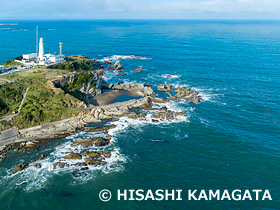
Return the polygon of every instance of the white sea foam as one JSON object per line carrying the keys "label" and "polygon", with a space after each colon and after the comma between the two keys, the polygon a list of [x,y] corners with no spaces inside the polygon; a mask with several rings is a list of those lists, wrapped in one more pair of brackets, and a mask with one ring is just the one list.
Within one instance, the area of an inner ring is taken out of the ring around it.
{"label": "white sea foam", "polygon": [[[101,136],[99,137],[104,137],[108,134],[104,133],[100,133],[90,132],[89,133],[81,132],[76,133],[66,138],[69,140],[55,147],[53,151],[47,155],[45,159],[29,164],[29,168],[19,172],[15,174],[12,172],[14,168],[7,170],[6,175],[2,177],[0,183],[0,187],[4,182],[8,182],[12,184],[17,187],[22,187],[24,190],[31,191],[40,189],[46,185],[48,180],[52,178],[54,175],[64,173],[73,173],[75,170],[82,174],[82,176],[73,176],[73,184],[75,181],[75,179],[80,179],[79,183],[94,178],[96,173],[101,173],[105,174],[118,171],[123,170],[123,164],[128,161],[128,158],[122,154],[120,149],[117,144],[116,138],[113,135],[114,132],[108,131],[112,136],[112,138],[109,145],[103,147],[99,147],[93,146],[87,147],[77,146],[73,145],[73,141],[81,139],[86,139]],[[99,151],[101,150],[111,150],[111,157],[104,158],[106,165],[87,165],[88,170],[84,171],[79,170],[86,166],[81,166],[73,165],[79,163],[84,162],[86,158],[75,160],[71,160],[65,159],[62,157],[71,152],[80,153],[83,151]],[[54,168],[53,165],[56,162],[61,162],[65,164],[65,168]],[[38,169],[34,166],[36,163],[40,163],[42,167]],[[14,167],[16,167],[17,163]]]}
{"label": "white sea foam", "polygon": [[0,23],[0,25],[20,25],[17,23]]}
{"label": "white sea foam", "polygon": [[161,77],[166,78],[173,78],[171,79],[176,78],[180,78],[181,76],[182,75],[168,74],[164,74],[162,75],[161,76]]}
{"label": "white sea foam", "polygon": [[115,135],[118,133],[125,132],[127,128],[131,127],[134,128],[140,128],[146,125],[151,124],[156,124],[154,125],[163,124],[168,124],[180,122],[189,122],[190,113],[194,111],[194,108],[189,108],[185,109],[175,102],[169,102],[164,104],[162,103],[154,103],[154,107],[158,107],[158,108],[166,106],[168,110],[176,112],[186,111],[186,115],[182,116],[180,115],[171,120],[169,119],[165,119],[153,118],[152,114],[159,111],[155,110],[150,110],[145,117],[137,119],[133,119],[126,117],[121,117],[118,121],[112,122],[112,123],[116,125],[116,127],[112,129],[108,130],[110,135]]}
{"label": "white sea foam", "polygon": [[150,59],[152,58],[140,57],[142,56],[128,55],[115,55],[107,57],[106,57],[102,59],[99,59],[100,62],[106,62],[104,61],[110,62],[123,59],[139,59],[143,60]]}

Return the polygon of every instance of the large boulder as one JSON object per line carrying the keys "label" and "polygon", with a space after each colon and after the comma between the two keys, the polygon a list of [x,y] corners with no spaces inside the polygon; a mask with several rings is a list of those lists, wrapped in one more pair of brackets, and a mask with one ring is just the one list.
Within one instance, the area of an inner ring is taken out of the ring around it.
{"label": "large boulder", "polygon": [[116,127],[117,126],[113,124],[111,125],[102,126],[94,127],[85,127],[83,130],[86,132],[93,132],[106,131],[108,130]]}
{"label": "large boulder", "polygon": [[160,91],[164,91],[162,92],[167,91],[171,91],[173,87],[171,86],[173,85],[160,84],[159,86],[158,84],[157,90]]}
{"label": "large boulder", "polygon": [[81,155],[78,153],[70,152],[72,153],[70,153],[67,155],[63,156],[64,159],[82,159]]}
{"label": "large boulder", "polygon": [[96,159],[87,159],[85,162],[89,165],[105,165],[106,163],[106,162]]}
{"label": "large boulder", "polygon": [[61,162],[56,162],[53,164],[53,168],[56,168],[54,169],[59,168],[63,168],[67,165],[65,163]]}
{"label": "large boulder", "polygon": [[124,68],[121,64],[121,62],[120,61],[116,61],[115,64],[109,66],[108,68],[114,69],[118,71],[122,71]]}
{"label": "large boulder", "polygon": [[142,68],[142,67],[140,67],[134,70],[131,71],[133,72],[137,72],[144,71],[147,70]]}
{"label": "large boulder", "polygon": [[74,146],[80,145],[81,146],[87,147],[92,146],[94,145],[99,147],[100,146],[105,146],[109,144],[111,140],[100,137],[96,137],[91,139],[78,140],[73,143]]}
{"label": "large boulder", "polygon": [[198,103],[202,101],[202,99],[197,95],[199,94],[195,94],[187,98],[184,99],[189,102]]}
{"label": "large boulder", "polygon": [[152,97],[150,98],[152,102],[157,103],[165,103],[169,101],[170,100],[156,97]]}
{"label": "large boulder", "polygon": [[94,158],[98,158],[100,156],[97,152],[85,151],[83,153],[82,151],[82,156],[85,157]]}

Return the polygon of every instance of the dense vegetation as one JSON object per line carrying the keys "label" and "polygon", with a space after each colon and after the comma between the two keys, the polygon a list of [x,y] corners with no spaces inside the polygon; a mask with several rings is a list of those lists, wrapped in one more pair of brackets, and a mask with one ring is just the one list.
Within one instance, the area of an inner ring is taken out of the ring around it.
{"label": "dense vegetation", "polygon": [[[74,90],[81,87],[82,86],[89,83],[95,76],[94,73],[90,72],[84,72],[80,73],[77,79],[69,86],[68,85],[69,89]],[[91,87],[95,88],[96,81],[93,81],[93,82]]]}
{"label": "dense vegetation", "polygon": [[[92,61],[86,57],[80,56],[71,56],[67,58],[67,62],[62,63],[52,66],[49,68],[39,66],[34,69],[30,69],[13,73],[6,75],[2,75],[0,78],[2,82],[6,80],[15,80],[15,82],[4,84],[0,87],[0,116],[4,116],[12,114],[17,111],[27,87],[30,87],[20,112],[9,121],[4,120],[0,121],[0,131],[15,126],[21,129],[44,124],[69,118],[77,115],[80,111],[75,108],[83,108],[84,106],[83,100],[87,99],[87,95],[79,90],[81,87],[85,87],[89,90],[96,87],[95,75],[95,71],[88,71],[92,69]],[[74,82],[62,88],[54,87],[52,81],[69,75],[70,71],[76,70],[79,75]],[[15,59],[21,59],[21,56],[10,61],[5,62],[4,65],[12,65]]]}
{"label": "dense vegetation", "polygon": [[26,87],[20,84],[13,82],[15,83],[10,83],[1,85],[0,88],[0,116],[11,114],[13,113],[11,112],[16,112],[20,104],[23,97],[23,95],[26,89]]}
{"label": "dense vegetation", "polygon": [[76,116],[78,112],[70,109],[73,108],[77,108],[82,102],[70,95],[61,90],[56,92],[47,85],[47,79],[38,79],[29,79],[20,81],[22,85],[14,83],[5,84],[4,88],[0,87],[1,93],[1,100],[5,102],[1,104],[2,114],[7,114],[8,112],[4,110],[16,110],[21,102],[22,96],[25,90],[24,85],[29,86],[30,88],[27,95],[21,110],[15,117],[13,117],[11,122],[3,121],[0,122],[0,130],[6,129],[12,126],[16,126],[20,129],[34,126],[47,123],[64,119],[71,117]]}
{"label": "dense vegetation", "polygon": [[86,57],[80,56],[68,56],[70,57],[66,57],[66,62],[61,63],[49,66],[48,68],[53,69],[71,70],[73,71],[86,70],[91,70],[92,68],[92,61]]}
{"label": "dense vegetation", "polygon": [[20,112],[16,117],[12,118],[12,123],[21,129],[22,128],[30,127],[34,126],[64,119],[75,116],[77,112],[69,109],[72,108],[76,108],[80,102],[80,101],[70,95],[63,92],[63,91],[56,93],[53,90],[46,86],[46,79],[32,79],[29,83],[30,88],[26,98],[23,106]]}

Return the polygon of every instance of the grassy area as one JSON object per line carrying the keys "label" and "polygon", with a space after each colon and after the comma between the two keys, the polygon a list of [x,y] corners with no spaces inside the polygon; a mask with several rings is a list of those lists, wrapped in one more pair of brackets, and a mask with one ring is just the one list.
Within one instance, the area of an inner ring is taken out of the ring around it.
{"label": "grassy area", "polygon": [[[76,98],[64,92],[65,91],[56,92],[48,86],[47,80],[40,78],[40,79],[37,78],[33,79],[28,79],[17,81],[23,85],[21,85],[14,83],[5,84],[12,87],[6,87],[5,90],[11,95],[14,91],[10,90],[15,87],[22,87],[26,86],[30,87],[27,95],[21,110],[19,114],[12,118],[12,122],[9,124],[19,128],[20,129],[34,126],[39,125],[72,117],[77,115],[78,111],[70,110],[68,109],[72,108],[76,108],[80,106],[81,102]],[[10,97],[13,101],[8,104],[10,104],[9,108],[12,110],[18,106],[22,98],[18,96],[23,93],[23,89],[21,92]],[[2,129],[6,128],[10,125],[6,122],[2,122]]]}
{"label": "grassy area", "polygon": [[[30,127],[47,123],[64,119],[75,116],[80,112],[68,109],[73,108],[80,108],[82,102],[78,99],[72,96],[72,95],[61,90],[57,91],[50,86],[46,78],[47,74],[49,78],[55,78],[60,75],[60,71],[56,70],[51,71],[42,69],[35,69],[33,70],[28,70],[24,72],[16,72],[8,75],[4,75],[7,79],[12,80],[19,78],[16,82],[0,85],[0,115],[8,115],[17,110],[25,90],[25,86],[30,87],[24,103],[20,112],[17,116],[13,117],[11,122],[3,121],[0,122],[0,130],[4,130],[14,126],[18,127],[20,129]],[[63,76],[66,72],[61,73]]]}
{"label": "grassy area", "polygon": [[87,70],[91,70],[92,68],[92,61],[86,57],[82,56],[67,56],[66,58],[67,62],[65,62],[54,65],[47,67],[50,69],[59,69],[73,71]]}
{"label": "grassy area", "polygon": [[6,83],[7,81],[8,80],[2,79],[0,77],[0,85]]}
{"label": "grassy area", "polygon": [[24,82],[29,84],[31,87],[28,93],[24,104],[21,111],[17,116],[12,119],[13,124],[20,128],[31,127],[36,125],[43,124],[64,119],[77,115],[77,111],[71,111],[68,109],[79,107],[80,101],[69,94],[63,92],[55,93],[53,90],[46,86],[47,81],[43,79],[34,79],[26,82],[26,79]]}
{"label": "grassy area", "polygon": [[23,95],[26,89],[27,88],[22,85],[17,83],[7,83],[9,84],[4,84],[0,86],[0,116],[12,114],[14,112],[16,112],[20,104],[23,97]]}
{"label": "grassy area", "polygon": [[[61,120],[75,116],[81,111],[73,110],[71,108],[83,108],[82,98],[86,95],[78,91],[78,88],[90,82],[95,76],[93,71],[81,71],[90,69],[91,62],[88,58],[80,56],[70,56],[66,65],[71,64],[74,69],[79,73],[79,77],[71,84],[63,89],[57,88],[53,86],[51,81],[69,75],[73,69],[58,69],[53,67],[51,68],[47,68],[43,66],[38,66],[32,69],[28,69],[0,76],[0,84],[3,83],[0,87],[0,116],[12,114],[13,112],[17,110],[24,94],[26,87],[30,87],[20,112],[10,121],[0,121],[0,131],[15,126],[21,129]],[[6,63],[6,65],[12,65],[14,59]],[[95,89],[96,81],[93,81],[91,87]],[[15,81],[10,83],[6,84],[6,80]]]}
{"label": "grassy area", "polygon": [[5,68],[9,68],[21,65],[23,64],[20,63],[13,60],[21,60],[22,58],[22,56],[18,56],[20,57],[17,57],[11,60],[5,62],[1,65],[4,65]]}

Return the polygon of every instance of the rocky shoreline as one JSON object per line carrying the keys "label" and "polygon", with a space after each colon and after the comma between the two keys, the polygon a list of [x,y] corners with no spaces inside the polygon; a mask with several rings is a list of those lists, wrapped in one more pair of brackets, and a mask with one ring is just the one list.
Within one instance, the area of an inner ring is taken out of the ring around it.
{"label": "rocky shoreline", "polygon": [[[122,117],[141,120],[145,118],[150,110],[154,111],[152,114],[152,122],[158,122],[165,120],[172,120],[181,115],[185,115],[185,112],[176,112],[168,110],[164,104],[168,102],[173,100],[177,101],[182,100],[195,103],[202,101],[197,92],[187,87],[179,87],[175,88],[171,85],[163,84],[157,85],[147,85],[139,83],[125,83],[107,84],[99,77],[99,83],[97,89],[93,90],[88,88],[84,91],[91,91],[100,96],[102,89],[108,89],[112,91],[119,90],[126,91],[135,96],[141,96],[141,98],[99,106],[92,107],[82,110],[78,116],[69,119],[20,130],[16,140],[11,143],[0,148],[0,162],[4,161],[11,152],[27,152],[38,151],[40,147],[46,139],[63,138],[78,131],[106,133],[115,125],[106,125],[99,127],[86,127],[91,123],[99,123],[103,120],[115,121]],[[83,167],[82,169],[86,170],[88,165],[106,165],[105,159],[111,156],[112,151],[106,150],[92,151],[70,152],[61,159],[85,160],[76,164]],[[84,147],[93,146],[101,148],[109,144],[111,140],[111,136],[107,133],[106,137],[95,137],[90,139],[78,140],[74,141],[73,145]],[[28,163],[20,163],[14,170],[14,174],[29,167],[29,165],[37,160],[33,160]],[[62,86],[74,79],[70,77],[62,80],[55,80],[54,84]],[[116,63],[109,67],[121,71],[123,68],[118,60]],[[59,161],[54,164],[54,168],[68,166],[64,162]],[[167,98],[158,97],[158,92],[166,92]],[[43,153],[38,160],[41,160],[45,158],[47,154]],[[35,167],[41,168],[39,162]],[[164,105],[160,106],[158,104]]]}

